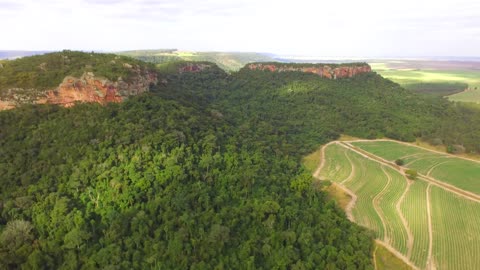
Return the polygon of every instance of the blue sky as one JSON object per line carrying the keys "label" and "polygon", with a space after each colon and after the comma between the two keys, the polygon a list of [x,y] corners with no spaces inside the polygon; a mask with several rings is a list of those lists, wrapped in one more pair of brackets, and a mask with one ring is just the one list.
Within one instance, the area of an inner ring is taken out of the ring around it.
{"label": "blue sky", "polygon": [[105,51],[140,49],[173,48],[185,50],[220,51],[247,51],[268,52],[286,55],[307,55],[345,57],[432,56],[480,56],[480,0],[409,0],[395,1],[365,0],[321,1],[299,0],[278,1],[244,0],[234,1],[224,0],[54,0],[0,0],[0,50],[52,50],[71,49]]}

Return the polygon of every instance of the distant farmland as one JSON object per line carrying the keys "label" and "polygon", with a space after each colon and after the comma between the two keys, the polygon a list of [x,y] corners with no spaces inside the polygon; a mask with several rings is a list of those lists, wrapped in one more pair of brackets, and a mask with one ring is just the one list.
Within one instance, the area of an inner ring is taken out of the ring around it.
{"label": "distant farmland", "polygon": [[420,93],[443,96],[447,96],[451,100],[456,101],[480,103],[480,62],[466,61],[436,61],[414,60],[401,60],[399,61],[372,61],[370,64],[374,70],[383,76],[391,80],[400,84],[404,87]]}
{"label": "distant farmland", "polygon": [[[392,141],[376,141],[334,142],[324,147],[322,151],[323,161],[316,176],[323,180],[330,180],[350,194],[352,200],[346,208],[347,216],[357,223],[373,230],[380,241],[400,258],[414,268],[427,269],[473,269],[480,264],[480,200],[480,163]],[[406,168],[418,170],[418,177],[414,180],[408,179],[405,174]],[[404,166],[399,166],[392,162],[401,158],[404,162]]]}

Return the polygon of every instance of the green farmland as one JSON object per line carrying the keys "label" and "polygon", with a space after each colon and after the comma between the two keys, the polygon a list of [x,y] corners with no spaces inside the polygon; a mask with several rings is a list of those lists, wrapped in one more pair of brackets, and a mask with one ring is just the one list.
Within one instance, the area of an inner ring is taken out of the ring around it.
{"label": "green farmland", "polygon": [[401,158],[405,163],[405,167],[413,169],[424,175],[429,176],[464,190],[478,194],[480,194],[480,163],[456,157],[451,155],[434,152],[424,149],[392,141],[378,141],[369,141],[353,142],[353,145],[385,159],[390,161],[394,161]]}
{"label": "green farmland", "polygon": [[480,204],[465,199],[437,187],[432,187],[430,196],[432,208],[433,244],[433,255],[435,259],[435,264],[438,269],[477,269],[480,264],[480,225]]}
{"label": "green farmland", "polygon": [[443,61],[417,61],[405,60],[403,61],[388,61],[374,62],[370,63],[373,69],[384,77],[398,83],[404,87],[420,93],[437,95],[442,96],[448,96],[448,99],[454,101],[480,103],[480,69],[474,68],[453,62]]}
{"label": "green farmland", "polygon": [[[437,186],[435,183],[423,178],[412,180],[407,179],[400,168],[381,161],[381,158],[391,161],[403,157],[406,163],[424,173],[461,188],[467,187],[469,191],[475,191],[478,184],[465,185],[464,178],[473,179],[480,174],[476,169],[466,170],[471,166],[480,170],[480,164],[392,141],[361,141],[348,143],[334,142],[323,149],[325,157],[324,163],[321,165],[319,179],[332,181],[356,195],[351,208],[347,208],[354,222],[370,229],[375,233],[377,239],[395,251],[395,255],[406,263],[420,269],[473,269],[480,264],[480,242],[480,201],[466,197],[456,191]],[[455,178],[455,174],[465,171],[463,176]],[[357,150],[357,147],[364,150],[370,154]]]}

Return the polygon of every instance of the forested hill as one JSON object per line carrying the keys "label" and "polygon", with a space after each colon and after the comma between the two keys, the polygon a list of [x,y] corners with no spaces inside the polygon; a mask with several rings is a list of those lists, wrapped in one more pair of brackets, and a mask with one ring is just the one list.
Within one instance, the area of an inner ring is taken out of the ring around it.
{"label": "forested hill", "polygon": [[104,77],[110,80],[117,80],[119,76],[127,81],[133,74],[131,67],[135,65],[144,68],[151,68],[150,64],[127,57],[112,54],[90,53],[64,50],[65,51],[27,57],[17,59],[8,61],[3,61],[0,70],[0,91],[4,91],[10,88],[34,88],[40,90],[50,89],[58,86],[63,80],[67,76],[79,77],[86,72],[92,72],[98,76]]}
{"label": "forested hill", "polygon": [[[480,114],[479,110],[451,102],[439,97],[426,97],[405,89],[373,72],[361,73],[353,77],[334,80],[309,72],[299,71],[258,70],[245,67],[238,72],[228,76],[216,70],[194,74],[186,74],[170,75],[171,83],[162,87],[158,94],[193,106],[199,103],[202,108],[207,100],[215,100],[209,104],[221,112],[230,112],[233,120],[237,122],[247,119],[270,126],[274,134],[284,134],[289,141],[298,138],[299,147],[311,150],[311,146],[305,147],[310,141],[312,145],[318,145],[320,138],[324,138],[325,131],[331,139],[342,133],[369,139],[386,137],[406,141],[413,141],[418,137],[435,144],[444,144],[448,146],[462,145],[470,152],[480,152],[480,145],[476,142],[480,135]],[[323,63],[308,67],[324,67]],[[215,83],[211,84],[213,78],[218,78]],[[284,65],[277,63],[280,68]]]}
{"label": "forested hill", "polygon": [[237,71],[248,63],[255,62],[260,62],[273,61],[274,59],[267,54],[242,52],[204,52],[182,51],[174,49],[167,49],[163,50],[141,50],[118,52],[119,55],[123,55],[151,63],[158,64],[162,64],[171,62],[186,61],[207,61],[215,64],[226,71]]}
{"label": "forested hill", "polygon": [[64,51],[0,62],[0,110],[13,108],[23,104],[35,103],[40,104],[46,103],[61,104],[65,106],[73,106],[75,102],[96,102],[100,103],[113,102],[118,102],[129,96],[148,91],[151,84],[156,84],[158,80],[157,75],[153,65],[127,57],[110,54],[88,53],[72,51]]}
{"label": "forested hill", "polygon": [[0,269],[343,269],[373,269],[371,257],[373,234],[349,222],[333,202],[327,200],[322,188],[300,164],[302,156],[343,133],[369,138],[386,136],[406,140],[421,136],[453,143],[468,143],[470,138],[477,139],[479,112],[455,106],[439,98],[425,98],[406,90],[374,73],[361,74],[352,78],[333,80],[302,72],[274,72],[245,69],[229,75],[217,68],[206,68],[196,72],[168,73],[161,75],[164,82],[151,87],[151,91],[119,103],[97,104],[82,104],[69,108],[52,105],[26,105],[0,114]]}

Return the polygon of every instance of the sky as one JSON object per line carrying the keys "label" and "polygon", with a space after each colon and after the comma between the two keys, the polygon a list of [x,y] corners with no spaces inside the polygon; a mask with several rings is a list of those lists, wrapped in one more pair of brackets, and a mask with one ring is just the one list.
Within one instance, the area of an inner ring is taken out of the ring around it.
{"label": "sky", "polygon": [[0,0],[0,50],[58,50],[67,49],[76,50],[115,51],[141,49],[175,48],[180,50],[209,51],[267,52],[282,55],[302,55],[342,57],[377,57],[480,56],[480,0],[474,0],[316,0],[264,0],[42,0]]}

